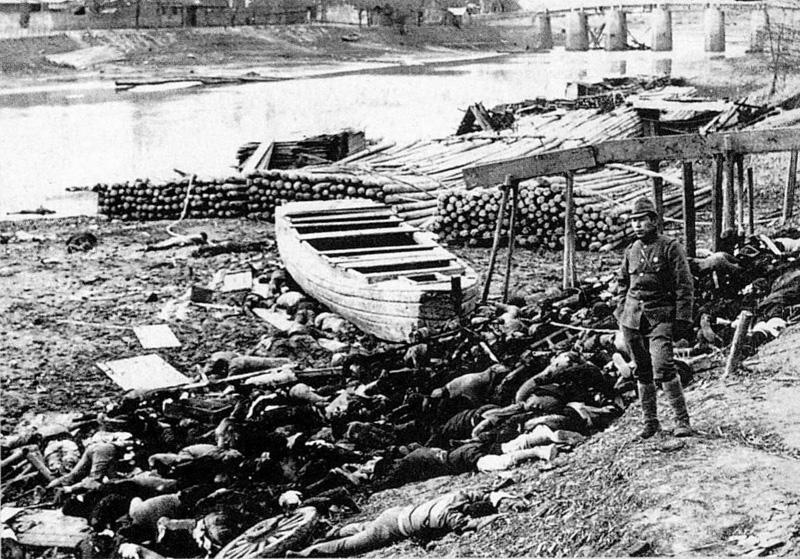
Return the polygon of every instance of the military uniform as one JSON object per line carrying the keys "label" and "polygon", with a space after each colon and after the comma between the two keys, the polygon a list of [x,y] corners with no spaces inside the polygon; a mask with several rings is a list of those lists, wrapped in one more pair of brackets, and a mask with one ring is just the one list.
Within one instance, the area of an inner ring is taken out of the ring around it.
{"label": "military uniform", "polygon": [[[681,244],[675,240],[657,233],[654,226],[656,216],[655,205],[643,196],[635,202],[631,219],[635,220],[640,236],[625,252],[618,276],[621,297],[615,313],[628,349],[636,365],[635,371],[644,425],[640,437],[648,439],[661,429],[658,419],[655,381],[660,382],[674,411],[676,426],[674,430],[675,436],[688,436],[692,433],[683,391],[673,358],[673,337],[687,337],[691,330],[693,297],[693,280],[685,252]],[[651,221],[644,220],[649,214]]]}
{"label": "military uniform", "polygon": [[679,321],[690,323],[692,319],[693,281],[684,249],[678,241],[662,235],[654,235],[649,239],[638,239],[626,250],[618,277],[622,297],[615,313],[636,364],[635,376],[640,382],[671,381],[675,375],[672,344],[674,324]]}

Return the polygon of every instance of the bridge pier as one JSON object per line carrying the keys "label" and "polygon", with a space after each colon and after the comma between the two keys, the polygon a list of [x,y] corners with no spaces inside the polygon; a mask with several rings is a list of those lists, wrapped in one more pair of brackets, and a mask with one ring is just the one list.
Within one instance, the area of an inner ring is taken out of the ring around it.
{"label": "bridge pier", "polygon": [[670,10],[663,8],[655,8],[652,12],[651,17],[652,39],[651,45],[653,51],[670,51],[673,49],[672,26],[672,16]]}
{"label": "bridge pier", "polygon": [[610,9],[606,14],[605,18],[604,41],[604,46],[606,51],[614,51],[627,50],[627,22],[626,13],[620,9]]}
{"label": "bridge pier", "polygon": [[766,31],[767,21],[765,13],[761,9],[756,9],[751,12],[750,38],[749,45],[749,52],[762,52],[764,49],[764,40]]}
{"label": "bridge pier", "polygon": [[705,47],[705,52],[725,52],[725,21],[724,12],[718,8],[713,7],[709,7],[705,9],[704,18],[704,25]]}
{"label": "bridge pier", "polygon": [[551,21],[550,14],[546,11],[543,13],[537,14],[534,18],[534,30],[533,49],[539,51],[547,51],[553,49],[553,43]]}
{"label": "bridge pier", "polygon": [[566,17],[566,33],[565,50],[570,51],[587,51],[589,47],[587,15],[582,11],[574,11],[568,13]]}

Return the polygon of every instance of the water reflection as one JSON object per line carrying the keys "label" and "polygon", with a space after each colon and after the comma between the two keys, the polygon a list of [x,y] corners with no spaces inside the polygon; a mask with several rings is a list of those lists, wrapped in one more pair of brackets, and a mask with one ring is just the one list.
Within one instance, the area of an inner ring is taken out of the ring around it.
{"label": "water reflection", "polygon": [[[201,174],[221,175],[229,172],[238,146],[248,141],[297,138],[305,135],[335,132],[347,126],[365,130],[367,136],[405,143],[418,138],[440,137],[454,132],[466,107],[479,100],[487,106],[541,96],[562,97],[567,80],[592,80],[602,77],[612,66],[626,75],[651,74],[654,66],[664,67],[663,53],[636,52],[608,53],[601,51],[574,53],[557,52],[518,55],[480,63],[464,63],[433,68],[412,66],[365,74],[136,95],[135,90],[117,95],[105,85],[99,89],[69,88],[23,96],[0,95],[0,213],[37,206],[42,203],[57,210],[71,209],[60,195],[67,186],[122,181],[137,177],[172,177],[174,168]],[[701,53],[688,53],[672,52],[672,74],[689,75],[726,68],[726,60],[710,60]],[[729,49],[728,56],[742,56],[744,48]]]}

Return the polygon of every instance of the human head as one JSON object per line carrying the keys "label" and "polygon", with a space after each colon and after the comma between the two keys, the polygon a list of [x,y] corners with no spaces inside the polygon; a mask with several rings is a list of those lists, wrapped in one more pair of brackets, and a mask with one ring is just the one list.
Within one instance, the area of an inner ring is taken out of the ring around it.
{"label": "human head", "polygon": [[647,196],[642,196],[635,201],[633,211],[630,215],[629,218],[635,236],[640,239],[649,235],[655,232],[657,224],[657,214],[655,206],[651,200]]}

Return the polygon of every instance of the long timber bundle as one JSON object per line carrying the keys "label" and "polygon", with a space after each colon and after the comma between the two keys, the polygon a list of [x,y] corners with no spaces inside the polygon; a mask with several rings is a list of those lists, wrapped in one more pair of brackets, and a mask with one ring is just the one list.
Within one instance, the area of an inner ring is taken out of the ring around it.
{"label": "long timber bundle", "polygon": [[[441,231],[451,243],[465,238],[464,229],[454,225],[470,222],[469,231],[493,228],[493,206],[491,190],[479,190],[480,194],[467,194],[461,171],[465,166],[592,144],[607,140],[635,137],[641,134],[641,121],[633,108],[620,108],[607,112],[591,109],[551,112],[518,119],[515,129],[494,133],[481,132],[426,141],[417,141],[403,146],[385,145],[366,150],[336,163],[291,170],[262,170],[222,179],[185,178],[159,183],[143,180],[104,186],[99,189],[99,212],[109,216],[129,220],[175,219],[181,216],[227,218],[246,216],[272,220],[276,207],[290,201],[367,198],[391,205],[400,216],[416,225],[430,223],[438,214]],[[547,186],[552,194],[544,196],[541,185],[525,190],[522,226],[526,240],[523,246],[558,246],[557,237],[563,226],[563,208],[557,210],[560,194],[554,191],[564,184],[557,179]],[[579,240],[582,248],[603,246],[620,235],[615,222],[609,223],[608,212],[599,220],[591,215],[606,211],[602,202],[592,204],[587,218],[581,220],[586,232]],[[616,189],[615,199],[638,185],[640,191],[647,179],[634,173],[608,171],[586,179],[584,188],[591,190]],[[553,208],[538,208],[540,198],[554,204]],[[461,216],[458,212],[470,199],[470,210]],[[472,214],[472,207],[486,202]]]}

